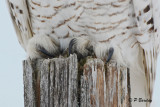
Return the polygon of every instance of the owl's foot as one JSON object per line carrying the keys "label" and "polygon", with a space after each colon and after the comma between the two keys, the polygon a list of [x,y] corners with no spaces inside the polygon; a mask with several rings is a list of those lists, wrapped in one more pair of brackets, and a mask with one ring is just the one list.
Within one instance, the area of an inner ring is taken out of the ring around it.
{"label": "owl's foot", "polygon": [[114,48],[110,47],[112,48],[109,48],[108,54],[106,62],[106,64],[110,61],[112,57],[114,52]]}
{"label": "owl's foot", "polygon": [[114,56],[116,55],[115,50],[116,50],[115,46],[112,46],[112,44],[110,44],[98,42],[96,44],[95,42],[94,49],[94,50],[96,57],[104,61],[104,63],[108,64],[107,63],[112,59],[113,59],[117,58]]}
{"label": "owl's foot", "polygon": [[77,54],[78,60],[79,60],[88,56],[92,56],[93,54],[93,46],[91,45],[89,40],[79,37],[78,38],[74,38],[70,41],[69,46],[69,55],[75,53]]}
{"label": "owl's foot", "polygon": [[48,36],[44,35],[42,36],[35,36],[29,40],[27,48],[27,52],[28,56],[32,59],[41,58],[52,58],[58,56],[60,52],[59,50],[59,46],[58,42],[57,42],[52,38]]}

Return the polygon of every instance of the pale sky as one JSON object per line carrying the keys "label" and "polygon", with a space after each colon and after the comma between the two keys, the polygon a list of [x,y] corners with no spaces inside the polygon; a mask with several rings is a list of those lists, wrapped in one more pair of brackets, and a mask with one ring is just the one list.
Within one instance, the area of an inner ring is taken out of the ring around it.
{"label": "pale sky", "polygon": [[[20,45],[19,44],[13,27],[9,14],[6,4],[5,0],[0,0],[0,35],[1,39],[0,44],[0,85],[0,107],[24,107],[23,88],[23,75],[22,60],[26,59],[26,55],[24,51]],[[154,102],[152,107],[160,107],[160,65],[160,59],[159,57],[157,68],[157,77],[155,85],[155,90],[154,94],[153,101]]]}
{"label": "pale sky", "polygon": [[22,60],[24,60],[26,58],[25,53],[19,44],[11,21],[10,18],[8,10],[6,7],[6,3],[5,0],[0,0],[0,35],[1,39],[0,44],[0,107],[24,107],[23,92],[23,75]]}

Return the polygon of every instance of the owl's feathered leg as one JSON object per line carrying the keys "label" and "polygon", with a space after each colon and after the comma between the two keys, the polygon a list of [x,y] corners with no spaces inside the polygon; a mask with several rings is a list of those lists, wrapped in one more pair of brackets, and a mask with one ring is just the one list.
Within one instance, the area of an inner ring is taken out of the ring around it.
{"label": "owl's feathered leg", "polygon": [[45,35],[41,36],[35,36],[29,40],[27,47],[27,52],[28,56],[32,59],[41,58],[52,58],[58,56],[60,53],[59,47],[59,43],[57,41],[50,37]]}
{"label": "owl's feathered leg", "polygon": [[108,43],[96,42],[94,46],[94,52],[97,58],[102,59],[106,64],[112,59],[117,61],[117,63],[121,63],[122,65],[126,66],[126,63],[124,59],[126,58],[122,55],[120,47],[117,45],[112,45],[112,43]]}
{"label": "owl's feathered leg", "polygon": [[88,39],[83,38],[79,37],[75,38],[74,38],[70,41],[69,46],[69,54],[71,54],[76,53],[79,60],[80,59],[85,58],[85,57],[93,55],[93,47]]}

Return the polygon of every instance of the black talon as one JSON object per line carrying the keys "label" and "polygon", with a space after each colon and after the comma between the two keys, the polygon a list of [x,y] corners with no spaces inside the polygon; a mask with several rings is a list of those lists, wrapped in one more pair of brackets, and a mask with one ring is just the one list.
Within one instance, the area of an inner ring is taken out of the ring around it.
{"label": "black talon", "polygon": [[93,46],[90,46],[87,48],[88,52],[88,56],[90,56],[94,55],[94,53]]}
{"label": "black talon", "polygon": [[40,52],[41,56],[46,57],[52,57],[50,58],[54,57],[55,57],[55,56],[51,54],[43,47],[38,45],[37,48],[38,51]]}
{"label": "black talon", "polygon": [[80,61],[82,59],[87,57],[88,56],[92,56],[94,52],[93,50],[93,46],[91,46],[87,44],[85,48],[85,51],[86,53],[81,52],[81,50],[78,50],[77,43],[78,39],[76,38],[74,38],[70,41],[69,46],[69,50],[68,48],[69,52],[69,55],[75,53],[77,54],[78,61]]}
{"label": "black talon", "polygon": [[76,39],[75,38],[71,40],[69,44],[69,55],[73,53],[72,50],[72,48],[75,43]]}
{"label": "black talon", "polygon": [[113,54],[114,50],[111,46],[111,48],[109,50],[108,56],[106,62],[106,64],[109,62]]}

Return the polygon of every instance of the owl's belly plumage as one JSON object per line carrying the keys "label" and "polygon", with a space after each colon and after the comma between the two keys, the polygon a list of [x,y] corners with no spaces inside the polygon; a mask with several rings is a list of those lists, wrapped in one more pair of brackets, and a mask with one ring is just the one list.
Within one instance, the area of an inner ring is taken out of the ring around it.
{"label": "owl's belly plumage", "polygon": [[122,39],[117,42],[121,42],[134,37],[133,35],[137,34],[138,36],[137,30],[137,26],[135,20],[135,15],[133,10],[132,3],[130,0],[123,0],[119,3],[118,0],[102,0],[98,1],[89,0],[91,1],[83,0],[79,1],[79,0],[75,1],[71,1],[73,0],[63,2],[59,1],[55,1],[49,0],[47,4],[46,1],[37,2],[39,1],[37,0],[29,0],[31,17],[32,27],[33,34],[38,35],[56,35],[57,39],[63,39],[72,37],[77,36],[88,36],[92,37],[95,41],[106,42],[112,39]]}

